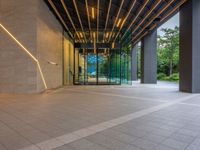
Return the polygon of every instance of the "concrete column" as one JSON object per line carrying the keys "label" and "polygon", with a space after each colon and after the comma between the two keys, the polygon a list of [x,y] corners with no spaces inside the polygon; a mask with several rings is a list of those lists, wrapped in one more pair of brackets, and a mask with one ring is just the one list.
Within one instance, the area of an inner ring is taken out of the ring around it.
{"label": "concrete column", "polygon": [[200,91],[200,16],[200,1],[198,0],[190,0],[180,7],[180,65],[179,63],[180,68],[180,91],[195,93],[199,93]]}
{"label": "concrete column", "polygon": [[137,79],[137,54],[138,44],[137,44],[133,46],[131,53],[131,79],[132,81],[136,81]]}
{"label": "concrete column", "polygon": [[150,33],[142,39],[141,55],[141,83],[153,84],[157,83],[157,52],[156,54],[157,46],[157,30],[154,30],[154,31]]}

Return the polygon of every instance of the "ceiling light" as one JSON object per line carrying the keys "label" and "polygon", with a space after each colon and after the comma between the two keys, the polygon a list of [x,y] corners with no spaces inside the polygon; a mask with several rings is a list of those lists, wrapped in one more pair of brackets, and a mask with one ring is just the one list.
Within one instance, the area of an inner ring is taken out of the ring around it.
{"label": "ceiling light", "polygon": [[80,39],[80,37],[77,31],[76,33],[78,38]]}
{"label": "ceiling light", "polygon": [[94,37],[94,40],[96,35],[94,31],[93,33],[93,39]]}
{"label": "ceiling light", "polygon": [[113,49],[115,47],[115,43],[113,41],[112,46]]}
{"label": "ceiling light", "polygon": [[106,38],[108,38],[109,34],[109,32],[106,33]]}
{"label": "ceiling light", "polygon": [[95,17],[94,12],[94,8],[92,6],[92,16],[93,20]]}
{"label": "ceiling light", "polygon": [[80,33],[80,37],[83,38],[83,35],[81,31]]}
{"label": "ceiling light", "polygon": [[120,18],[118,21],[116,26],[119,27],[120,24],[122,19]]}

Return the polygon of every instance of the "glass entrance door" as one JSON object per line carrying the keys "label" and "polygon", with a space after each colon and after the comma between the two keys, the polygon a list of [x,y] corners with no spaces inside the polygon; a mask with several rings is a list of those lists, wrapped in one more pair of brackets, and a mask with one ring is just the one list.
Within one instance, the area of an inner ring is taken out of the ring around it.
{"label": "glass entrance door", "polygon": [[90,84],[94,85],[97,84],[97,69],[98,71],[97,66],[97,55],[91,52],[90,52],[88,53],[87,54],[87,58],[86,62],[87,66],[87,72],[86,70],[87,74],[87,77],[86,75],[87,81],[84,83],[86,84]]}
{"label": "glass entrance door", "polygon": [[74,73],[75,71],[74,80],[74,84],[89,85],[108,85],[113,84],[111,85],[121,84],[121,80],[120,57],[120,52],[119,50],[101,49],[97,49],[96,53],[95,54],[93,49],[75,49],[75,65]]}

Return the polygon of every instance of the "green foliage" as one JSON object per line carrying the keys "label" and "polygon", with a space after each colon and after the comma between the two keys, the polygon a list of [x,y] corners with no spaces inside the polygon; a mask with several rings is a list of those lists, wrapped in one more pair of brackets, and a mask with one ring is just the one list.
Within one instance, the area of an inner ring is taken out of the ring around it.
{"label": "green foliage", "polygon": [[177,73],[175,73],[170,76],[166,76],[168,77],[163,78],[163,80],[170,81],[179,81],[179,74]]}
{"label": "green foliage", "polygon": [[166,81],[179,81],[179,74],[177,73],[175,73],[170,76],[165,76],[167,75],[163,73],[159,73],[157,76],[158,81],[159,80]]}
{"label": "green foliage", "polygon": [[[178,73],[179,54],[179,27],[175,27],[174,29],[165,28],[161,29],[164,33],[164,35],[158,37],[158,79],[165,80],[173,81],[177,81],[179,78],[177,73]],[[164,73],[165,75],[167,77],[164,77]]]}
{"label": "green foliage", "polygon": [[164,73],[158,73],[157,75],[157,79],[160,80],[164,80],[166,78],[166,74]]}

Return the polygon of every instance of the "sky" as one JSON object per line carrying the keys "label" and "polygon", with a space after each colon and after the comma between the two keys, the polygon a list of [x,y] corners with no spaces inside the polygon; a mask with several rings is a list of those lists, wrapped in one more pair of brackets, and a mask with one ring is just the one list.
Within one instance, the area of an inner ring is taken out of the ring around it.
{"label": "sky", "polygon": [[178,13],[170,19],[168,21],[158,28],[158,35],[162,35],[161,36],[163,35],[163,31],[162,33],[161,28],[172,28],[172,30],[175,26],[179,26],[179,13]]}

